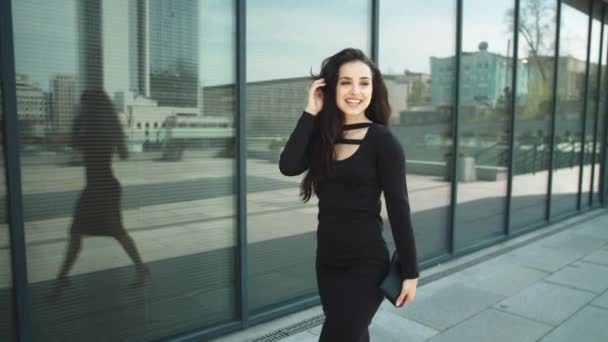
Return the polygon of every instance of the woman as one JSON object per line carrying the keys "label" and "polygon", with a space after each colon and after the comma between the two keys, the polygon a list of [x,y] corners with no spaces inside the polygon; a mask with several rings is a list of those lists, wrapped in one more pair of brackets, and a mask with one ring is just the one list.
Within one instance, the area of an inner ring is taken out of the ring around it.
{"label": "woman", "polygon": [[316,269],[319,293],[326,318],[319,341],[369,341],[368,326],[384,298],[378,286],[388,270],[389,254],[381,233],[382,227],[380,195],[383,191],[394,240],[401,262],[402,290],[396,305],[408,304],[415,299],[418,275],[415,242],[411,223],[405,175],[405,157],[399,142],[386,127],[390,116],[387,90],[380,72],[373,62],[358,49],[345,49],[323,61],[320,74],[313,83],[309,91],[307,106],[285,146],[280,159],[280,170],[286,176],[296,176],[308,170],[301,184],[301,196],[306,203],[314,193],[318,198],[318,219]]}
{"label": "woman", "polygon": [[121,159],[126,159],[128,155],[124,137],[119,119],[111,101],[105,92],[101,90],[88,90],[83,93],[81,97],[79,116],[74,120],[71,143],[72,147],[81,153],[85,169],[86,185],[80,196],[75,208],[73,220],[70,229],[70,238],[65,257],[52,293],[49,298],[53,300],[59,297],[63,288],[69,285],[68,274],[80,253],[83,236],[102,236],[113,237],[124,249],[136,267],[136,276],[133,286],[142,286],[149,273],[141,258],[134,241],[126,230],[122,222],[121,201],[121,186],[113,173],[111,165],[114,154],[118,154]]}

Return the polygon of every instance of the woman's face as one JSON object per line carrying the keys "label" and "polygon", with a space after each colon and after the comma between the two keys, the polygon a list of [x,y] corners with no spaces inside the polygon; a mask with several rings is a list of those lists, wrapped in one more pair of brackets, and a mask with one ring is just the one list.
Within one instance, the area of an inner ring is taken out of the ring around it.
{"label": "woman's face", "polygon": [[361,61],[345,62],[339,69],[338,79],[336,87],[336,103],[338,108],[346,115],[359,115],[363,113],[369,105],[371,100],[373,88],[372,83],[372,72],[368,65]]}

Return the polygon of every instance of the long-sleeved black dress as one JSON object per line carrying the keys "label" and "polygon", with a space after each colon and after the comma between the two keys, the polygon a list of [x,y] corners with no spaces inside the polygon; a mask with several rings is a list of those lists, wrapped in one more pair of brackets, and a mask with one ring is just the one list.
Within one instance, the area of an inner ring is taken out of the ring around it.
{"label": "long-sleeved black dress", "polygon": [[[328,178],[320,181],[316,193],[319,209],[318,216],[316,268],[319,291],[326,320],[322,330],[320,341],[369,341],[368,326],[384,298],[378,287],[388,269],[389,257],[387,246],[382,236],[382,224],[380,195],[383,191],[395,244],[400,257],[402,279],[418,279],[415,242],[411,222],[405,174],[405,159],[402,147],[389,129],[379,124],[371,123],[363,140],[344,140],[340,143],[354,143],[360,145],[354,154],[345,159],[334,161],[334,171]],[[309,168],[309,144],[313,143],[316,117],[304,111],[281,154],[279,166],[282,173],[289,176],[299,175]]]}

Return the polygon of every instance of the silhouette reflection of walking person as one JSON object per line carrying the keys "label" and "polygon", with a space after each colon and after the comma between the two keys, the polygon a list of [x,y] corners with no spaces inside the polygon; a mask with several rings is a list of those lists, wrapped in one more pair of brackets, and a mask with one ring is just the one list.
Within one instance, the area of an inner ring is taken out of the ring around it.
{"label": "silhouette reflection of walking person", "polygon": [[85,169],[86,185],[80,196],[76,205],[72,222],[69,233],[70,237],[64,262],[61,267],[53,290],[50,296],[51,300],[57,299],[61,294],[63,288],[69,285],[68,274],[73,266],[80,252],[83,236],[102,236],[113,237],[119,242],[135,265],[136,275],[133,286],[143,286],[149,273],[148,269],[143,263],[134,241],[125,229],[122,221],[121,204],[121,187],[114,175],[111,167],[112,159],[116,152],[121,159],[126,159],[128,155],[123,132],[118,116],[107,94],[101,90],[87,90],[81,96],[79,113],[73,124],[71,142],[72,147],[81,154]]}

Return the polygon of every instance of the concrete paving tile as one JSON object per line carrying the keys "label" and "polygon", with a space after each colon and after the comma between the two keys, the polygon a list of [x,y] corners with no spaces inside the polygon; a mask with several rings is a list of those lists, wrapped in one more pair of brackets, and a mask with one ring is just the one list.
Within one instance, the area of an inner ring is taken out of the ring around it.
{"label": "concrete paving tile", "polygon": [[405,319],[400,316],[380,309],[375,316],[370,327],[370,337],[372,341],[393,342],[409,341],[408,342],[424,341],[438,333],[438,331],[418,323]]}
{"label": "concrete paving tile", "polygon": [[594,298],[594,294],[544,282],[540,282],[525,289],[519,293],[502,301],[495,306],[495,308],[552,325],[557,325],[588,303]]}
{"label": "concrete paving tile", "polygon": [[584,222],[580,228],[573,231],[573,234],[577,234],[592,237],[598,239],[602,239],[608,241],[608,216],[604,215],[589,221]]}
{"label": "concrete paving tile", "polygon": [[391,304],[385,301],[381,306],[381,309],[394,313],[406,318],[420,323],[437,330],[443,330],[479,312],[505,298],[496,294],[466,286],[461,283],[456,279],[448,277],[426,286],[417,291],[417,295],[416,300],[405,307],[400,308],[396,308]]}
{"label": "concrete paving tile", "polygon": [[580,262],[576,262],[551,275],[551,276],[545,279],[548,281],[558,283],[593,292],[598,294],[604,292],[608,287],[608,267],[589,263]]}
{"label": "concrete paving tile", "polygon": [[599,249],[607,242],[592,236],[584,236],[579,234],[575,234],[570,231],[566,231],[544,239],[540,240],[539,244],[544,247],[548,247],[557,249],[563,251],[581,252],[586,254],[590,252]]}
{"label": "concrete paving tile", "polygon": [[584,258],[581,260],[593,263],[607,265],[608,267],[608,250],[602,249],[600,249],[588,255]]}
{"label": "concrete paving tile", "polygon": [[597,342],[607,342],[608,311],[588,305],[539,341],[542,342],[569,342],[574,341]]}
{"label": "concrete paving tile", "polygon": [[548,273],[543,271],[533,269],[515,264],[507,258],[500,257],[458,272],[455,276],[468,286],[480,289],[503,296],[509,296],[532,284],[548,275]]}
{"label": "concrete paving tile", "polygon": [[543,247],[539,245],[535,244],[517,249],[507,254],[511,261],[522,265],[549,272],[554,272],[567,265],[585,256],[585,253],[581,252],[576,252]]}
{"label": "concrete paving tile", "polygon": [[607,290],[604,294],[596,298],[592,303],[594,305],[600,306],[605,308],[608,309],[608,292]]}
{"label": "concrete paving tile", "polygon": [[428,340],[430,342],[445,342],[452,341],[456,342],[467,341],[478,341],[507,342],[518,341],[516,342],[536,341],[553,328],[551,326],[529,320],[518,316],[492,309],[488,309],[473,317],[463,322]]}

